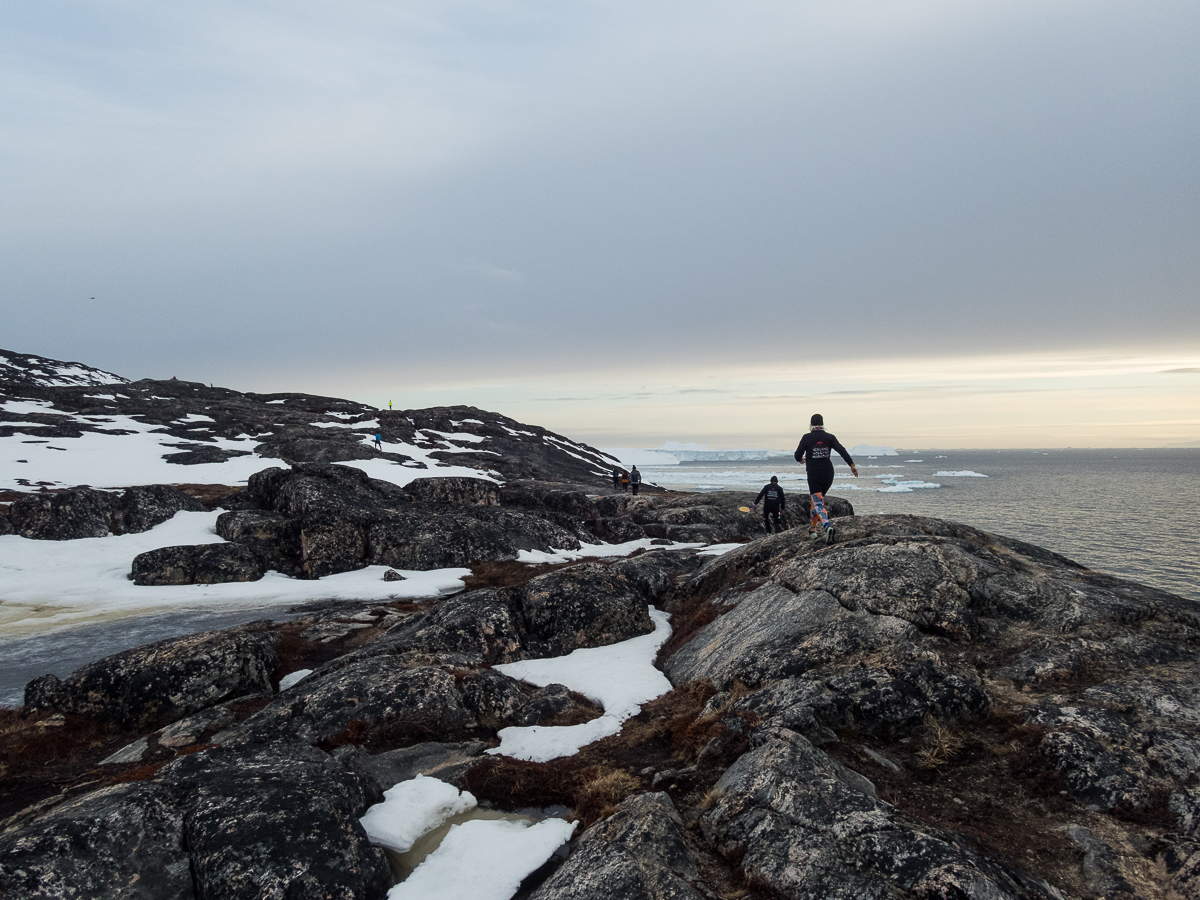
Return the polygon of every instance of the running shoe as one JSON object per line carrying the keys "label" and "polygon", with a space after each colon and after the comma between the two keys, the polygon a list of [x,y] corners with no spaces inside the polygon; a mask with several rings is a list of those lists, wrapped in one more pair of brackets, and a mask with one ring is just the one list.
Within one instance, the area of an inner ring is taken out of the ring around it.
{"label": "running shoe", "polygon": [[835,530],[833,526],[830,526],[825,529],[825,544],[833,544],[835,541]]}

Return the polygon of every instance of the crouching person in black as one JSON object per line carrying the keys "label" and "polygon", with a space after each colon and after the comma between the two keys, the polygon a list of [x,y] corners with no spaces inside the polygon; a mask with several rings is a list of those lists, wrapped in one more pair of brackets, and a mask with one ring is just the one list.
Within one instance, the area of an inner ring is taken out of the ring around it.
{"label": "crouching person in black", "polygon": [[[777,476],[772,476],[770,482],[762,488],[755,501],[754,507],[756,511],[759,503],[763,503],[764,522],[768,533],[782,533],[783,529],[780,522],[780,512],[786,510],[786,500],[782,488],[778,483]],[[774,532],[772,528],[772,518],[774,526]]]}

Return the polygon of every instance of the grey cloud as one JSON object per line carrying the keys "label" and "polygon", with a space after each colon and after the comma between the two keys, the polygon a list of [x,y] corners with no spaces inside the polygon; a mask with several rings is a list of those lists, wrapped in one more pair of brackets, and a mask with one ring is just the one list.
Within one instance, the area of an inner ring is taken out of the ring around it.
{"label": "grey cloud", "polygon": [[369,355],[428,372],[498,379],[535,357],[544,372],[795,361],[812,352],[815,366],[884,354],[963,353],[1199,338],[1200,167],[1195,154],[1200,80],[1190,36],[1200,31],[1200,6],[1153,0],[1089,7],[1043,4],[751,3],[539,7],[528,3],[289,5],[286,16],[271,6],[90,7],[75,20],[25,6],[9,26],[0,107],[4,144],[0,186],[9,202],[0,293],[7,345],[140,375],[189,375],[239,384],[239,374],[314,357],[335,368]]}

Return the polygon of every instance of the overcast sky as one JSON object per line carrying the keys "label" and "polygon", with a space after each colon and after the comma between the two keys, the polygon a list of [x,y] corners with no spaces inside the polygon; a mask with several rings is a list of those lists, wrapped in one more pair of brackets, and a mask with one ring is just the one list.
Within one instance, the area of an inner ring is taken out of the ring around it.
{"label": "overcast sky", "polygon": [[1147,1],[962,0],[667,2],[200,2],[180,4],[11,0],[0,24],[0,347],[96,364],[132,378],[177,376],[248,390],[305,390],[400,406],[471,402],[608,447],[691,439],[716,446],[793,445],[814,410],[845,440],[909,446],[1098,446],[1200,443],[1200,3]]}

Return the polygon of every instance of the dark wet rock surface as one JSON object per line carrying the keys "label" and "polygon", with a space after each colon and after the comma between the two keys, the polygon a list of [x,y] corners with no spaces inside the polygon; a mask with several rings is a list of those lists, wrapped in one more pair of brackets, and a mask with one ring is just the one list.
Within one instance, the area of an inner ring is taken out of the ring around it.
{"label": "dark wet rock surface", "polygon": [[844,768],[792,730],[762,730],[753,749],[739,758],[723,775],[713,790],[719,799],[699,820],[706,836],[721,852],[743,854],[741,863],[748,876],[789,898],[869,898],[955,896],[985,896],[997,898],[1055,897],[1049,885],[976,855],[962,837],[924,827],[878,799],[869,781]]}
{"label": "dark wet rock surface", "polygon": [[271,690],[270,675],[278,660],[270,634],[234,630],[204,633],[162,641],[99,660],[84,667],[62,680],[52,675],[33,680],[26,688],[25,704],[32,708],[80,714],[87,713],[126,728],[143,728],[165,724],[233,698]]}
{"label": "dark wet rock surface", "polygon": [[622,803],[616,813],[588,829],[578,840],[569,859],[532,895],[537,900],[604,900],[698,900],[705,896],[692,885],[700,879],[696,859],[684,840],[684,823],[669,796],[663,793],[637,795]]}
{"label": "dark wet rock surface", "polygon": [[188,900],[195,897],[189,857],[185,849],[183,813],[166,787],[158,784],[136,783],[105,788],[63,804],[25,828],[0,834],[0,894],[7,898],[136,898],[140,900]]}
{"label": "dark wet rock surface", "polygon": [[198,511],[203,508],[199,501],[167,485],[135,486],[119,493],[82,488],[47,494],[32,494],[15,500],[11,505],[8,518],[14,532],[28,538],[46,540],[68,540],[89,537],[103,537],[110,533],[119,534],[144,532],[169,519],[180,510]]}
{"label": "dark wet rock surface", "polygon": [[212,584],[261,580],[266,571],[264,561],[248,547],[234,543],[218,544],[192,545],[164,547],[137,555],[132,562],[131,578],[136,585],[167,585]]}

